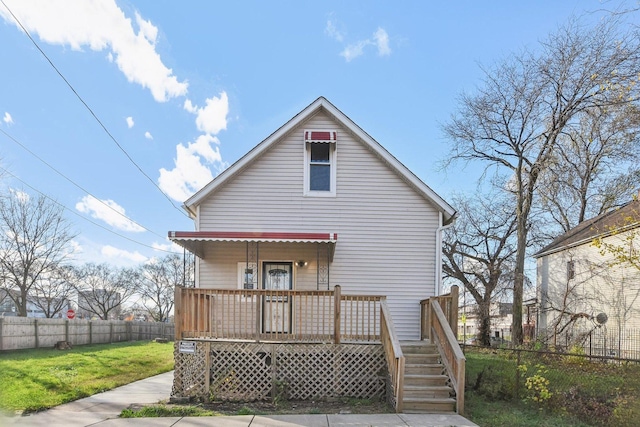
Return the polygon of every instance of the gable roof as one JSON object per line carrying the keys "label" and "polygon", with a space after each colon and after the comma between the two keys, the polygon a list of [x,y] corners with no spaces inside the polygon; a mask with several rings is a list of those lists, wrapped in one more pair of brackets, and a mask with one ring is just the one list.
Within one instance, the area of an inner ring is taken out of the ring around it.
{"label": "gable roof", "polygon": [[204,187],[184,202],[184,208],[193,216],[193,208],[199,204],[206,198],[265,153],[268,149],[293,129],[321,110],[327,113],[356,137],[370,150],[417,192],[434,205],[443,214],[444,224],[450,223],[456,215],[455,209],[450,205],[362,129],[324,97],[320,97],[286,123],[228,168],[216,177]]}
{"label": "gable roof", "polygon": [[597,237],[603,237],[619,232],[640,227],[640,200],[633,200],[619,208],[582,222],[572,229],[557,238],[548,245],[532,256],[538,258],[544,256],[590,242]]}

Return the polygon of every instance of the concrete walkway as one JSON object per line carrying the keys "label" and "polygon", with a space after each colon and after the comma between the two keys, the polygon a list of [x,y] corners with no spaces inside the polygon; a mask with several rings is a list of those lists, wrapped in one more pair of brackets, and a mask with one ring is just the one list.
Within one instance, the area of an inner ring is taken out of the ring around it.
{"label": "concrete walkway", "polygon": [[436,414],[362,414],[272,415],[223,416],[215,417],[180,417],[119,419],[118,415],[131,404],[151,404],[169,400],[173,378],[173,372],[169,372],[66,404],[35,414],[19,417],[4,417],[0,414],[0,426],[67,427],[94,426],[104,427],[145,426],[176,426],[180,427],[197,426],[248,427],[272,426],[291,427],[297,426],[318,427],[398,426],[404,427],[417,426],[446,426],[479,427],[460,415]]}

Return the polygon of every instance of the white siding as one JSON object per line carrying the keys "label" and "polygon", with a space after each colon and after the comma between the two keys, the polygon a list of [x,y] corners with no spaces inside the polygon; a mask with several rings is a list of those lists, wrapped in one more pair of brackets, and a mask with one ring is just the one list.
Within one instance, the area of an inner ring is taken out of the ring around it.
{"label": "white siding", "polygon": [[[552,254],[538,260],[538,285],[548,283],[550,305],[558,309],[563,309],[571,313],[585,313],[591,315],[596,315],[601,312],[607,314],[609,320],[606,325],[608,330],[640,328],[640,271],[628,266],[611,264],[612,257],[608,255],[603,256],[595,246],[588,243],[583,245]],[[557,317],[557,310],[550,310],[547,315],[547,327],[551,327]],[[567,276],[567,264],[570,260],[574,263],[575,275],[570,280]],[[624,245],[623,236],[611,236],[606,241]],[[545,326],[541,321],[541,328]]]}
{"label": "white siding", "polygon": [[[435,294],[436,233],[439,217],[437,209],[416,192],[361,143],[324,113],[318,113],[286,136],[266,153],[200,204],[198,230],[205,231],[325,232],[339,233],[334,260],[331,266],[331,285],[341,284],[344,294],[386,294],[397,331],[402,339],[417,339],[419,334],[419,300]],[[303,197],[303,170],[304,154],[303,129],[338,130],[336,198]],[[224,286],[227,282],[235,283],[236,262],[244,259],[244,248],[238,248],[237,256],[231,251],[207,254],[201,265],[200,286]],[[288,252],[279,258],[294,261],[300,258],[315,262],[315,246],[310,244],[311,255]],[[315,265],[309,264],[308,273],[315,289]],[[260,260],[267,259],[261,245]]]}

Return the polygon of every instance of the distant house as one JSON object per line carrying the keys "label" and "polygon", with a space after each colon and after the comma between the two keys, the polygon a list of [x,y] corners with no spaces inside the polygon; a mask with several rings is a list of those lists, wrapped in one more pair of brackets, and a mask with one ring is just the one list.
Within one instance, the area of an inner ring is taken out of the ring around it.
{"label": "distant house", "polygon": [[626,331],[640,327],[640,269],[628,262],[616,262],[611,251],[599,249],[593,242],[598,239],[622,255],[638,259],[640,238],[640,201],[634,200],[617,209],[583,222],[557,239],[534,255],[537,261],[537,298],[540,303],[538,329],[539,335],[546,336],[556,344],[561,345],[578,342],[593,330],[604,328],[619,341]]}
{"label": "distant house", "polygon": [[[490,331],[490,336],[495,339],[500,339],[511,340],[511,329],[513,313],[513,304],[504,302],[492,302],[489,309],[491,326]],[[477,337],[480,331],[480,318],[478,314],[478,307],[475,303],[471,305],[466,305],[460,309],[461,317],[458,322],[458,340],[471,340]]]}

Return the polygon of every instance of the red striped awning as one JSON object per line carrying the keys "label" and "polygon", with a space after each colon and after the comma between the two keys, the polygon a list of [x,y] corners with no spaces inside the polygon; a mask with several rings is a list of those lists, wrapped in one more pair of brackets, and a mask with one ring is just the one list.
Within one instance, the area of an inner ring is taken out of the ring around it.
{"label": "red striped awning", "polygon": [[305,142],[320,143],[335,143],[337,139],[337,131],[305,131],[304,136]]}
{"label": "red striped awning", "polygon": [[337,241],[337,233],[288,232],[245,232],[223,231],[170,231],[168,234],[169,240],[181,246],[200,257],[203,257],[204,251],[204,245],[219,242],[263,242],[286,243],[328,243],[333,247]]}

